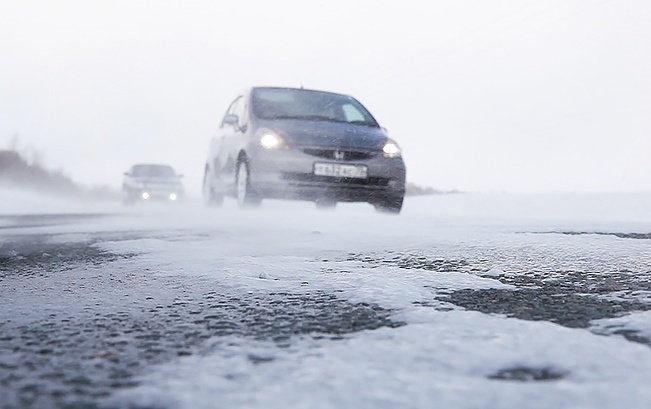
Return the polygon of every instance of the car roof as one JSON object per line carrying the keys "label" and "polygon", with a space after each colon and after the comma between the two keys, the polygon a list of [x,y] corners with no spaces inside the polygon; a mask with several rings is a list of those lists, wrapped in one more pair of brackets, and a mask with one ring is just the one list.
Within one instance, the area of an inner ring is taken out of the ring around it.
{"label": "car roof", "polygon": [[171,168],[173,167],[167,164],[151,163],[137,163],[139,164],[135,164],[131,167],[164,167]]}
{"label": "car roof", "polygon": [[348,96],[350,95],[346,94],[322,90],[312,89],[302,87],[293,87],[271,86],[255,86],[248,89],[247,90],[249,93],[256,89],[265,89],[294,90],[314,92],[318,92],[336,95]]}
{"label": "car roof", "polygon": [[165,169],[174,173],[176,173],[176,170],[171,166],[167,164],[151,163],[139,163],[131,166],[130,171],[134,171],[137,169],[143,170],[144,169]]}

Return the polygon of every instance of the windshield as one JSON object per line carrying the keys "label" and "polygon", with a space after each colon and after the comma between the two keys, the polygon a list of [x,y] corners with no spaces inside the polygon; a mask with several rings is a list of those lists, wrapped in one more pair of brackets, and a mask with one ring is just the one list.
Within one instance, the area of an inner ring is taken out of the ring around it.
{"label": "windshield", "polygon": [[370,113],[356,100],[349,96],[325,92],[297,89],[275,88],[255,88],[252,94],[252,103],[253,113],[256,117],[266,119],[298,119],[319,120],[352,123],[378,127],[377,123]]}
{"label": "windshield", "polygon": [[172,167],[164,165],[134,165],[132,172],[133,176],[142,177],[163,177],[168,178],[177,176]]}

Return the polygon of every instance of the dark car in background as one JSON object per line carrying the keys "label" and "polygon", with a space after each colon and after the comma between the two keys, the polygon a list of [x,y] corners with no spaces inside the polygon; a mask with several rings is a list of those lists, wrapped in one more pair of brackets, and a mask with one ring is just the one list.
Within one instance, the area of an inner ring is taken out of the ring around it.
{"label": "dark car in background", "polygon": [[405,190],[406,169],[398,144],[391,139],[366,108],[353,97],[336,93],[305,89],[272,87],[254,87],[238,95],[230,105],[222,121],[218,134],[211,142],[204,172],[203,189],[204,200],[210,205],[221,205],[225,196],[236,198],[240,206],[258,206],[264,198],[290,199],[314,201],[318,207],[335,207],[337,202],[369,202],[379,211],[399,213],[402,207]]}
{"label": "dark car in background", "polygon": [[133,204],[140,201],[152,201],[177,202],[181,200],[184,192],[184,188],[181,180],[183,176],[176,173],[174,169],[170,166],[165,164],[134,164],[124,175],[122,190],[122,199],[124,204]]}

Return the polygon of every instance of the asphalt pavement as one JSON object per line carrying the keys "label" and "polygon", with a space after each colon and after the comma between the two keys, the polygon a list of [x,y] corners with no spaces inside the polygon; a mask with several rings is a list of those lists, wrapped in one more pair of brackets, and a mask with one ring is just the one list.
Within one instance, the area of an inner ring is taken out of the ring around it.
{"label": "asphalt pavement", "polygon": [[[294,336],[304,334],[335,339],[357,331],[405,325],[392,317],[392,311],[366,303],[353,303],[339,298],[336,293],[316,292],[305,295],[288,292],[246,293],[236,295],[208,287],[198,278],[151,274],[140,264],[130,263],[139,254],[115,254],[102,249],[97,243],[138,238],[140,232],[89,233],[86,239],[72,242],[56,240],[56,234],[5,234],[0,249],[0,292],[2,299],[0,318],[0,407],[5,408],[99,408],[103,399],[115,392],[138,384],[138,376],[148,367],[186,356],[204,353],[205,341],[213,337],[232,335],[275,342],[281,346]],[[621,316],[627,312],[651,310],[651,303],[640,301],[636,294],[651,292],[648,265],[633,255],[616,259],[592,254],[554,254],[534,248],[458,248],[442,256],[424,250],[340,254],[339,261],[359,261],[373,268],[391,266],[403,269],[422,269],[434,272],[457,271],[496,279],[517,289],[458,290],[439,295],[431,304],[440,309],[440,301],[471,310],[529,320],[542,320],[573,328],[588,328],[591,320]],[[23,217],[4,221],[5,226],[44,226],[98,216],[78,215],[59,219],[55,216]],[[537,233],[554,236],[597,234],[609,235],[622,240],[649,240],[649,234],[618,232],[549,231]],[[516,368],[493,375],[497,378],[524,378],[553,379],[563,374]],[[633,342],[651,346],[651,340],[633,331],[622,331],[621,335]],[[502,269],[491,269],[498,259]],[[253,361],[266,358],[250,356]],[[619,293],[617,298],[604,296]]]}

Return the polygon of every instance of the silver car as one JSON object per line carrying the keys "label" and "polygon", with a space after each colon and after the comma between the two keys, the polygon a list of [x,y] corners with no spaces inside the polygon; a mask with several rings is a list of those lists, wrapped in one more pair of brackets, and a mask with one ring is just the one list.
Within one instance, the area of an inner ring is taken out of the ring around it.
{"label": "silver car", "polygon": [[152,201],[177,202],[181,200],[184,192],[183,185],[181,181],[182,175],[177,174],[171,166],[163,164],[135,164],[124,175],[122,190],[122,200],[124,204],[133,204],[139,201],[143,201],[147,202]]}
{"label": "silver car", "polygon": [[399,213],[404,202],[406,169],[398,144],[392,140],[364,106],[351,96],[307,89],[268,87],[254,87],[239,95],[230,105],[223,119],[217,136],[212,139],[204,173],[203,194],[206,204],[221,205],[225,196],[235,197],[240,206],[258,206],[264,198],[292,199],[314,201],[318,207],[335,207],[337,202],[369,202],[379,211]]}

